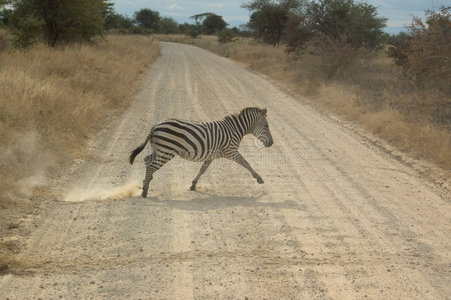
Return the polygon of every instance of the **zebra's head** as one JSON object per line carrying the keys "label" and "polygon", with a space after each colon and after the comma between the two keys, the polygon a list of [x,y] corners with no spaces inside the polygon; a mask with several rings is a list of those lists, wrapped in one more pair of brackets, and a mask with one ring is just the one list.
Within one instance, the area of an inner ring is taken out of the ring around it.
{"label": "zebra's head", "polygon": [[253,108],[246,109],[249,114],[249,119],[253,120],[253,124],[251,123],[247,132],[255,136],[258,140],[262,142],[265,147],[270,147],[273,143],[273,139],[269,129],[269,126],[266,117],[267,113],[267,109]]}

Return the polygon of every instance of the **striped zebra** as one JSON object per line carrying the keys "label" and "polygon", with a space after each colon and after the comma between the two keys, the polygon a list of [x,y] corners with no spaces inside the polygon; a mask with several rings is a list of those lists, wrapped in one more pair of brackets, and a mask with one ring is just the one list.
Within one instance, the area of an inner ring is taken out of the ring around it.
{"label": "striped zebra", "polygon": [[221,121],[195,123],[176,119],[167,120],[153,126],[145,141],[132,152],[129,158],[131,165],[135,158],[145,147],[149,141],[153,150],[152,154],[144,158],[146,166],[146,174],[143,183],[142,197],[146,197],[150,181],[153,177],[153,173],[159,169],[176,155],[188,160],[203,162],[201,169],[189,189],[194,190],[199,179],[215,158],[227,158],[236,162],[250,171],[259,184],[264,183],[261,177],[254,171],[250,165],[241,155],[238,150],[241,141],[244,135],[252,134],[268,148],[272,145],[273,141],[266,118],[267,110],[253,107],[243,109],[240,113],[227,116]]}

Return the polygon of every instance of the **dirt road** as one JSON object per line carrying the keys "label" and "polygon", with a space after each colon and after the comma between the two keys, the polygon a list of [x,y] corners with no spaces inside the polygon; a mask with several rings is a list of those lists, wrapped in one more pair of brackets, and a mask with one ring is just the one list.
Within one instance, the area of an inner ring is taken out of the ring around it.
{"label": "dirt road", "polygon": [[[449,195],[421,179],[414,170],[341,123],[321,114],[285,93],[265,79],[242,68],[228,60],[191,46],[164,43],[161,56],[144,80],[143,89],[131,108],[95,138],[88,149],[93,158],[75,161],[71,170],[53,186],[59,199],[44,212],[38,227],[28,240],[26,248],[19,257],[23,267],[0,277],[0,298],[21,299],[96,298],[138,299],[451,299],[451,204]],[[137,196],[144,171],[141,154],[133,167],[128,164],[128,153],[144,140],[154,122],[171,117],[202,121],[217,120],[248,106],[266,107],[275,145],[266,149],[252,137],[245,137],[240,151],[266,182],[259,186],[245,169],[225,160],[216,160],[200,180],[196,192],[188,190],[201,165],[176,158],[155,174],[146,200]]]}

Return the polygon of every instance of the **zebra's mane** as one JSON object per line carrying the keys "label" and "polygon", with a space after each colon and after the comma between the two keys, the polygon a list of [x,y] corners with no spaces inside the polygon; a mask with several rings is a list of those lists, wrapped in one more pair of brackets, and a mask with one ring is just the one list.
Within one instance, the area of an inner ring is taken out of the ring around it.
{"label": "zebra's mane", "polygon": [[239,118],[239,117],[244,115],[244,114],[253,112],[257,112],[261,113],[263,111],[259,108],[255,107],[249,107],[242,109],[239,113],[235,113],[227,116],[223,119],[226,120],[230,118]]}

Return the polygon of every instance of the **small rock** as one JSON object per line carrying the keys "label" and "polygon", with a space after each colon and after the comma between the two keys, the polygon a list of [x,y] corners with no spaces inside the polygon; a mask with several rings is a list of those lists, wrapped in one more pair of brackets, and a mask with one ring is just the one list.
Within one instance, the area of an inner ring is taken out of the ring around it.
{"label": "small rock", "polygon": [[19,227],[19,223],[13,222],[12,222],[8,224],[8,229],[14,229]]}
{"label": "small rock", "polygon": [[9,267],[6,263],[0,263],[0,272],[3,271],[7,270]]}

